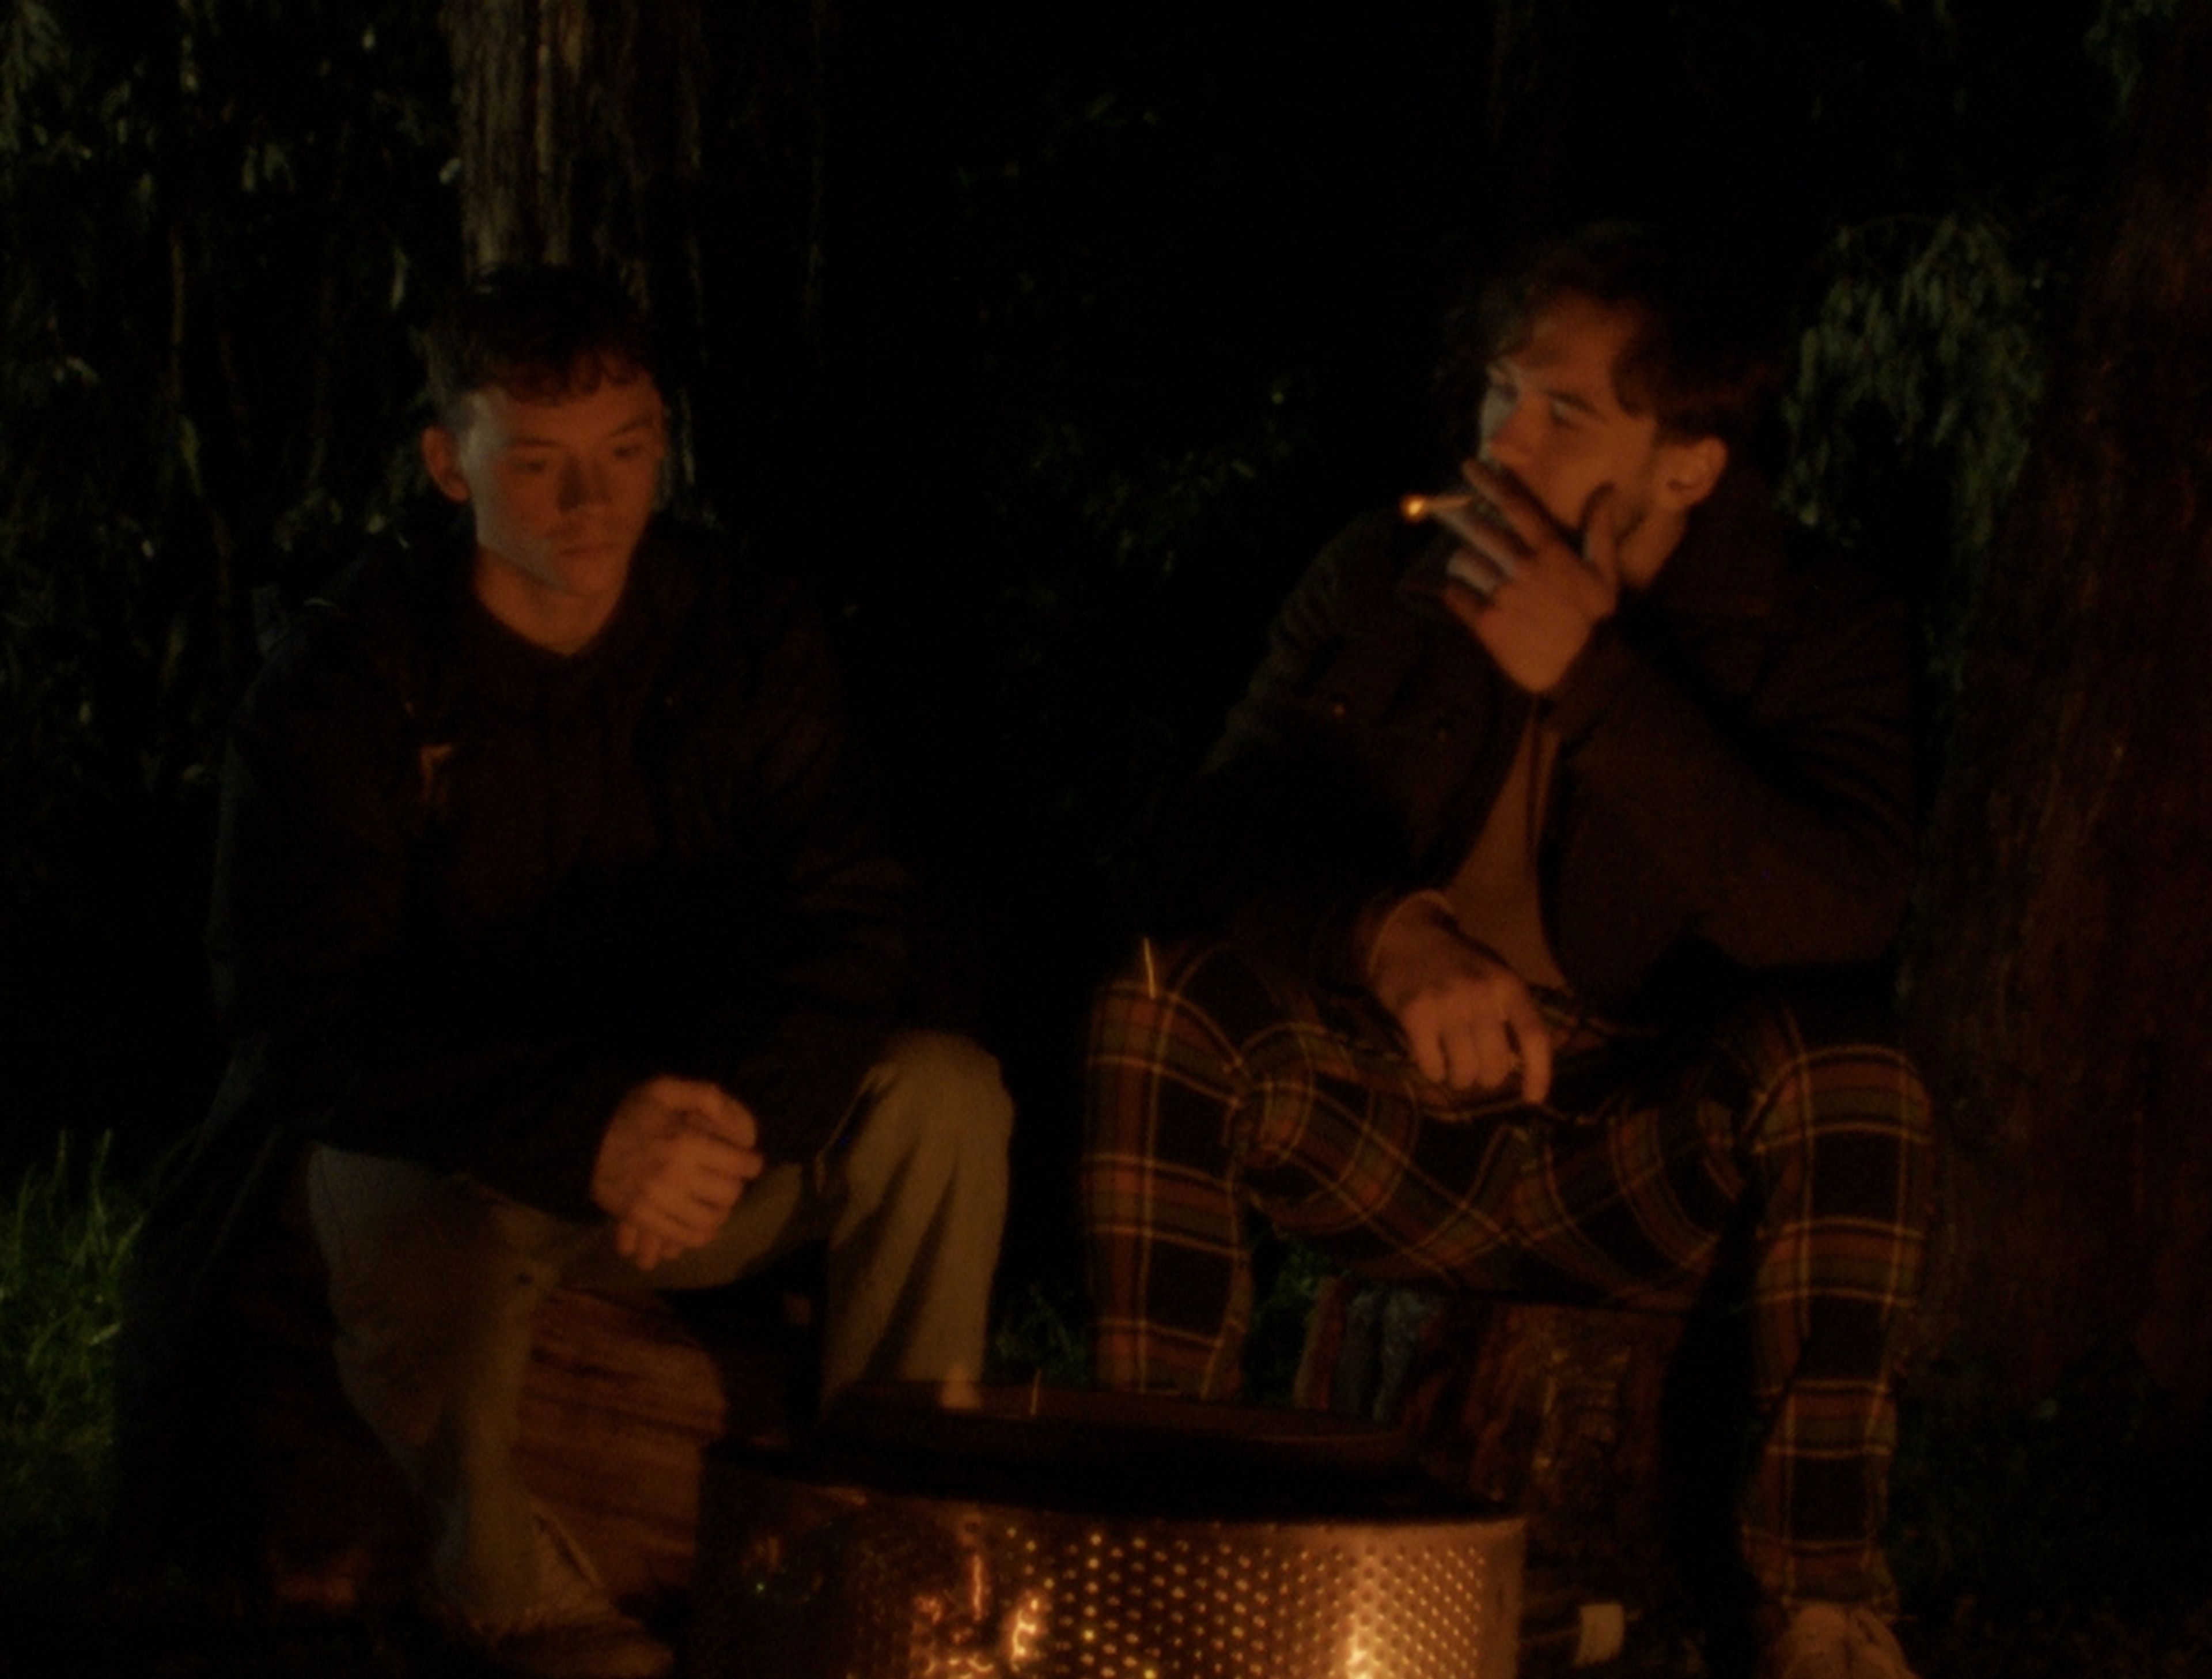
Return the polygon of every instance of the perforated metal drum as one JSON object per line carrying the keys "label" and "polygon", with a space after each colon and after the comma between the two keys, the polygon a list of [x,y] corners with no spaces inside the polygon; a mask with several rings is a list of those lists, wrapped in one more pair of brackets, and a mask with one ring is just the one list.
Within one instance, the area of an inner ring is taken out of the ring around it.
{"label": "perforated metal drum", "polygon": [[1078,1393],[989,1392],[981,1412],[941,1413],[913,1391],[877,1389],[847,1403],[804,1451],[730,1447],[711,1463],[705,1481],[692,1671],[712,1679],[1509,1679],[1519,1617],[1522,1535],[1518,1518],[1454,1501],[1424,1479],[1389,1432],[1312,1414]]}

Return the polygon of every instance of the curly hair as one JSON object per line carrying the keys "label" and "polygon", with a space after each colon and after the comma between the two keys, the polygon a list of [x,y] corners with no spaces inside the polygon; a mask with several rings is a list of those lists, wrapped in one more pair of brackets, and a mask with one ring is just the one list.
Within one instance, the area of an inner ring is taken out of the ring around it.
{"label": "curly hair", "polygon": [[1447,320],[1445,350],[1436,383],[1446,425],[1465,431],[1477,409],[1488,362],[1524,339],[1534,319],[1561,295],[1574,295],[1632,313],[1636,326],[1613,370],[1616,395],[1628,411],[1656,414],[1664,435],[1679,439],[1716,435],[1734,447],[1750,438],[1781,378],[1769,305],[1714,248],[1631,222],[1606,222],[1533,246],[1452,312]]}
{"label": "curly hair", "polygon": [[441,423],[458,430],[466,419],[465,399],[470,392],[496,387],[524,399],[546,401],[592,392],[604,380],[655,375],[652,332],[643,311],[623,286],[608,276],[585,269],[534,264],[507,264],[492,269],[447,298],[430,324],[425,346],[429,392]]}

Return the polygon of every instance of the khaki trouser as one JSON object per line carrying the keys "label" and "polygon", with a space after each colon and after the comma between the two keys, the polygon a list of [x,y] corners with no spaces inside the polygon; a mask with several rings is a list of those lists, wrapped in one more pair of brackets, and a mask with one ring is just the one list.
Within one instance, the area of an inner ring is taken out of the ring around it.
{"label": "khaki trouser", "polygon": [[1011,1106],[993,1058],[963,1037],[913,1031],[893,1037],[869,1073],[839,1139],[809,1164],[773,1165],[747,1189],[712,1242],[643,1274],[614,1251],[611,1222],[573,1223],[503,1197],[472,1179],[404,1161],[315,1147],[302,1165],[312,1231],[327,1268],[343,1390],[431,1509],[434,1524],[434,1579],[457,1607],[480,1621],[510,1619],[537,1601],[535,1521],[514,1463],[520,1400],[536,1305],[556,1283],[612,1291],[714,1287],[731,1281],[812,1240],[829,1244],[823,1380],[825,1393],[860,1379],[957,1380],[981,1376],[988,1300],[1006,1206]]}

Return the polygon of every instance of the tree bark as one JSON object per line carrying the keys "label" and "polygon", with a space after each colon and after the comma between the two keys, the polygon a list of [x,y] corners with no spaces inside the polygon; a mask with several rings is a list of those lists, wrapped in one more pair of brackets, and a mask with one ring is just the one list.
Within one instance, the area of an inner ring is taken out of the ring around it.
{"label": "tree bark", "polygon": [[2039,1390],[2100,1340],[2128,1340],[2192,1410],[2212,1393],[2212,5],[2191,0],[2139,107],[2110,217],[2084,269],[2076,323],[1971,638],[1967,678],[1937,812],[1911,974],[1913,1034],[1955,1141],[1953,1214],[1937,1296],[1942,1323],[1959,1345],[2001,1354],[2019,1384]]}
{"label": "tree bark", "polygon": [[654,322],[673,418],[674,478],[695,508],[746,528],[788,521],[808,501],[830,241],[830,155],[836,0],[813,0],[798,8],[746,0],[708,9],[701,0],[446,0],[441,18],[454,70],[463,262],[471,274],[510,259],[587,264],[616,274],[647,307]]}
{"label": "tree bark", "polygon": [[596,261],[629,270],[625,277],[640,283],[658,221],[672,195],[696,183],[700,173],[703,27],[696,0],[447,0],[442,20],[453,60],[459,137],[461,225],[465,260],[473,272],[507,260]]}

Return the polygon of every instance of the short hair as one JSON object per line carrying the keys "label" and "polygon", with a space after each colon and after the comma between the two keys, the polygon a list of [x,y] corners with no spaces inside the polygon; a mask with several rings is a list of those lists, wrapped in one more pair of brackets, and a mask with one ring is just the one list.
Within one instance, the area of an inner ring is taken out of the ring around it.
{"label": "short hair", "polygon": [[1606,222],[1533,246],[1455,313],[1448,324],[1446,355],[1438,379],[1440,400],[1452,406],[1446,423],[1463,423],[1475,411],[1489,362],[1525,338],[1537,316],[1563,296],[1574,295],[1632,315],[1634,328],[1613,371],[1616,396],[1629,412],[1655,414],[1663,434],[1678,441],[1714,435],[1735,447],[1748,442],[1782,374],[1771,300],[1759,294],[1717,239],[1698,244],[1632,222]]}
{"label": "short hair", "polygon": [[466,421],[465,398],[472,392],[496,387],[525,399],[555,400],[592,392],[604,381],[655,375],[651,331],[643,311],[623,285],[606,275],[581,268],[529,263],[497,265],[447,297],[433,318],[425,344],[429,393],[441,423],[457,429]]}

